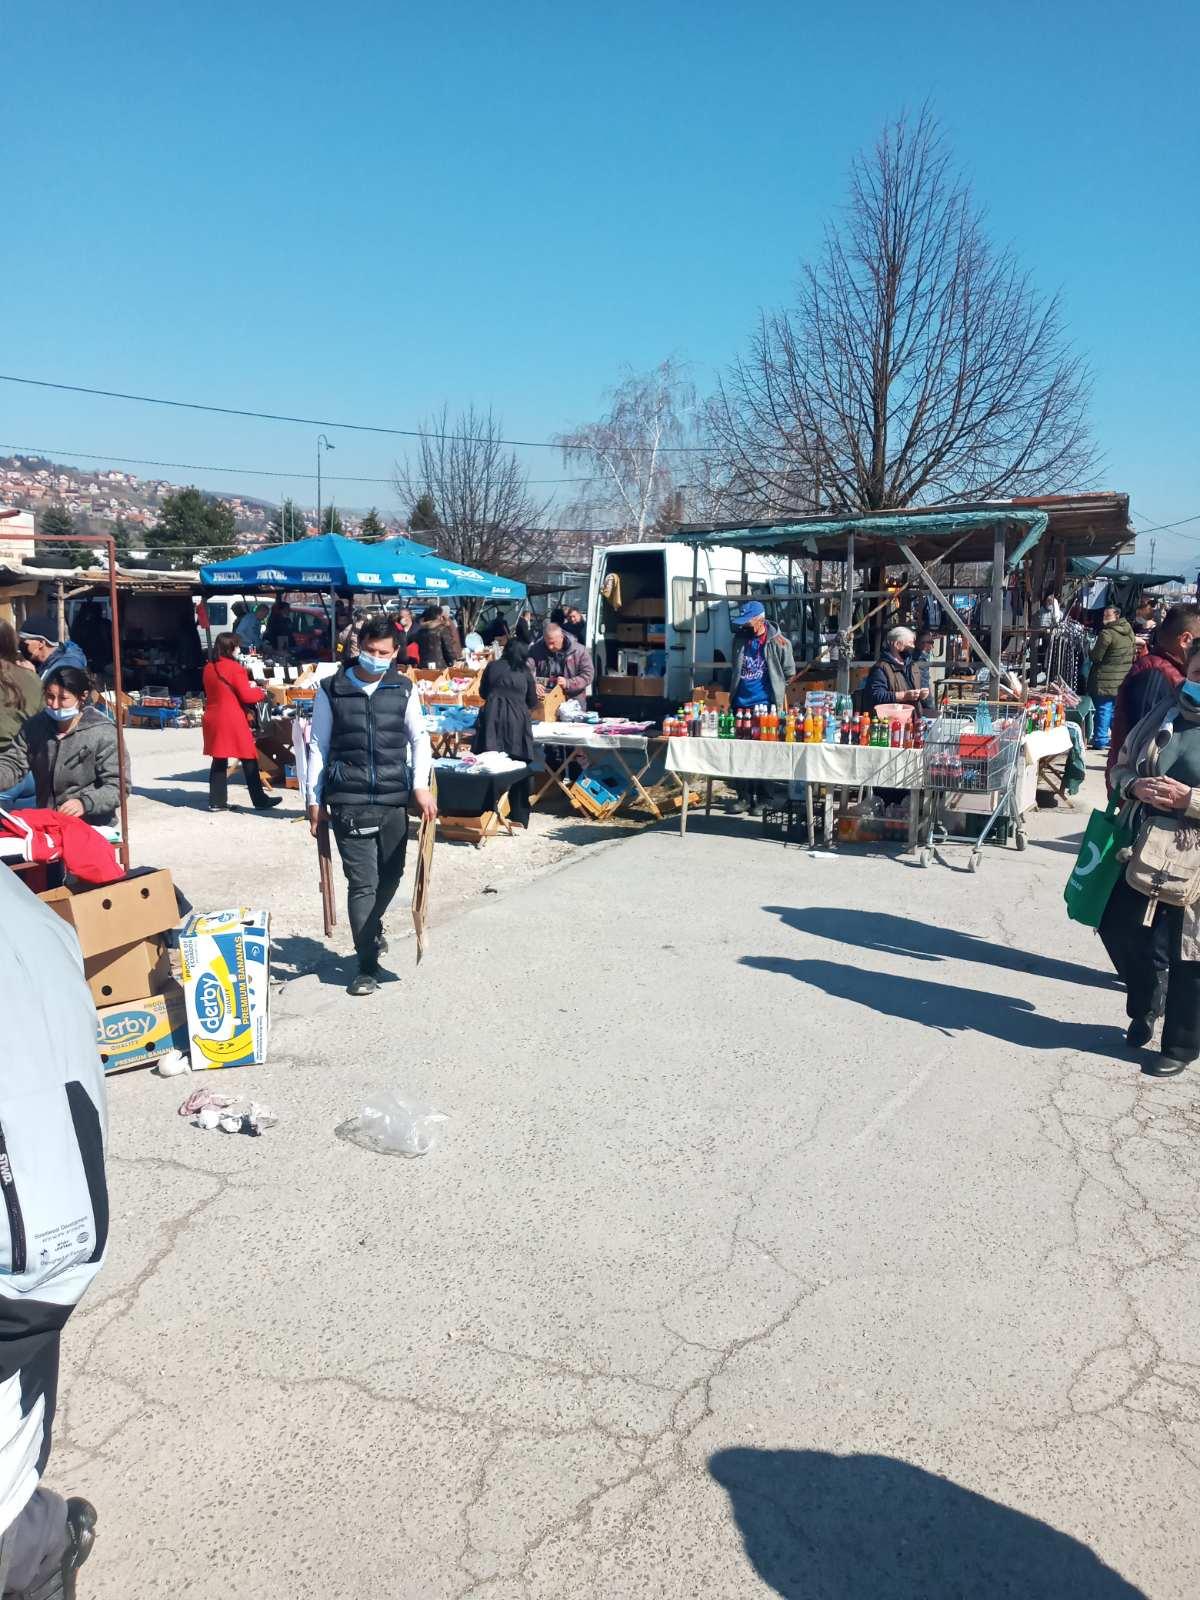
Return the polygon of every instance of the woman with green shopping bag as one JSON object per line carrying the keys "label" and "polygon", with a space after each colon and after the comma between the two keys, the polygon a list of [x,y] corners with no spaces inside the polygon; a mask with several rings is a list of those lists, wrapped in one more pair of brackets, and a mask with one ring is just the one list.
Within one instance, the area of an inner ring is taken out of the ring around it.
{"label": "woman with green shopping bag", "polygon": [[1129,732],[1110,778],[1114,799],[1137,803],[1128,863],[1113,889],[1099,930],[1127,986],[1128,1044],[1138,1048],[1150,1043],[1162,997],[1161,960],[1166,960],[1165,1010],[1160,1058],[1145,1071],[1173,1076],[1200,1057],[1200,652],[1192,652],[1186,678],[1175,695],[1160,702]]}

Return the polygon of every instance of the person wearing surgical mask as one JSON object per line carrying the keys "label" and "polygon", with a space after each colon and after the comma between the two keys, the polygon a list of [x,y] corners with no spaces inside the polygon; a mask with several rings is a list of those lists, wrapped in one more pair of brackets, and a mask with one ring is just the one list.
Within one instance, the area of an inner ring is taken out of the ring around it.
{"label": "person wearing surgical mask", "polygon": [[6,790],[32,772],[38,809],[53,809],[99,826],[112,824],[120,803],[120,772],[115,724],[89,703],[91,689],[88,674],[75,666],[58,666],[48,673],[43,684],[44,708],[26,721],[0,758],[0,791]]}
{"label": "person wearing surgical mask", "polygon": [[347,991],[354,996],[368,996],[378,988],[380,958],[388,948],[382,923],[404,872],[410,799],[425,819],[437,817],[431,786],[432,752],[418,693],[405,671],[392,618],[379,615],[368,617],[359,628],[357,657],[323,681],[314,701],[307,766],[306,795],[310,828],[315,838],[324,822],[329,822],[347,879],[347,907],[358,966]]}
{"label": "person wearing surgical mask", "polygon": [[[1143,1064],[1143,1071],[1158,1076],[1176,1075],[1200,1056],[1200,899],[1180,906],[1148,899],[1119,878],[1100,924],[1100,933],[1125,982],[1130,1025],[1126,1037],[1131,1048],[1142,1050],[1151,1043],[1160,1012],[1163,1019],[1160,1054]],[[1111,793],[1138,805],[1135,851],[1143,829],[1165,823],[1175,831],[1182,870],[1195,861],[1200,872],[1200,650],[1192,649],[1185,679],[1169,697],[1159,701],[1134,727],[1125,740],[1110,778]]]}

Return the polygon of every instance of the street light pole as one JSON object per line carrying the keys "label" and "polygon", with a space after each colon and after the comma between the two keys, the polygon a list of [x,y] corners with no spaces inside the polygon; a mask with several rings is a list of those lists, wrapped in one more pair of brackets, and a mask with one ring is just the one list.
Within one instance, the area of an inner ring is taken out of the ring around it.
{"label": "street light pole", "polygon": [[317,506],[316,515],[317,525],[316,534],[320,537],[321,529],[322,490],[321,485],[322,450],[331,450],[335,448],[323,433],[318,435],[317,442]]}

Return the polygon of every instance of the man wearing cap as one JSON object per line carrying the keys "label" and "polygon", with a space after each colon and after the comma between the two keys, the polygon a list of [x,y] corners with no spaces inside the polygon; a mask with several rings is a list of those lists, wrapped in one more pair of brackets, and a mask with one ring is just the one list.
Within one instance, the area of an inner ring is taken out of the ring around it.
{"label": "man wearing cap", "polygon": [[[732,664],[730,676],[731,707],[734,711],[772,705],[782,712],[786,704],[787,685],[796,673],[792,645],[781,632],[768,624],[764,604],[752,599],[733,612],[731,619],[734,629]],[[768,792],[769,785],[749,781],[737,784],[740,805],[752,814],[759,809]]]}
{"label": "man wearing cap", "polygon": [[26,619],[19,631],[20,642],[44,682],[48,674],[58,666],[71,666],[87,672],[88,664],[83,652],[77,644],[70,640],[60,644],[57,630],[48,616],[36,615]]}

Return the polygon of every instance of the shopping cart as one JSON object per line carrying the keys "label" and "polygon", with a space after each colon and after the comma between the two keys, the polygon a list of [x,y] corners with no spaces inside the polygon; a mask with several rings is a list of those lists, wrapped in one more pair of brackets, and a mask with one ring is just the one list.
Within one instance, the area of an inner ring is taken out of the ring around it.
{"label": "shopping cart", "polygon": [[978,807],[975,814],[987,817],[976,837],[962,839],[972,847],[968,869],[976,872],[986,840],[1003,819],[1011,823],[1017,850],[1024,850],[1027,842],[1017,799],[1017,779],[1027,721],[1022,708],[1011,702],[979,702],[945,709],[936,719],[924,725],[924,786],[929,796],[929,824],[919,858],[921,866],[928,867],[938,846],[946,845],[954,837],[947,826],[947,807],[951,796],[975,796],[991,804],[990,814]]}

